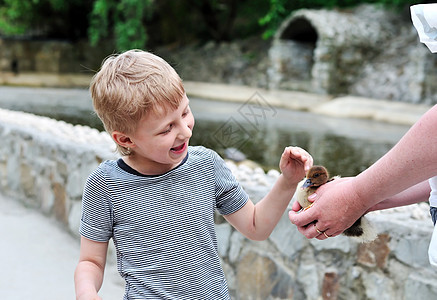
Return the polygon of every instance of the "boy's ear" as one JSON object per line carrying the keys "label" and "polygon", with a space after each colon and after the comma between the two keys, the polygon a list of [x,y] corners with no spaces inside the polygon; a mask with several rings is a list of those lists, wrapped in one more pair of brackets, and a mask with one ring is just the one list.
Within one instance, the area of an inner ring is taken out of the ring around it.
{"label": "boy's ear", "polygon": [[135,145],[135,143],[131,140],[129,136],[121,132],[117,131],[113,131],[112,133],[112,137],[116,143],[123,147],[128,148],[133,148]]}

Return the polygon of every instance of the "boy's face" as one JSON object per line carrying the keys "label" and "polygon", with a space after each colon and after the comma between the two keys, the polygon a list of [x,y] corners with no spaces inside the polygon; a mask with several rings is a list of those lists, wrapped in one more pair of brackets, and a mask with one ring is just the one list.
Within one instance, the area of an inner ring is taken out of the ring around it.
{"label": "boy's face", "polygon": [[189,106],[189,100],[185,94],[178,108],[175,110],[160,114],[149,114],[140,121],[136,130],[133,135],[128,136],[134,145],[131,149],[135,153],[127,158],[133,168],[142,173],[152,175],[165,173],[180,164],[187,154],[189,141],[195,121]]}

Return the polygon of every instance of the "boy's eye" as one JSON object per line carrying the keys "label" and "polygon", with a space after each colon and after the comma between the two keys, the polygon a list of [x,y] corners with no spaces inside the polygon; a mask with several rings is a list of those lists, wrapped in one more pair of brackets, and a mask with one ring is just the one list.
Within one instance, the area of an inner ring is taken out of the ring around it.
{"label": "boy's eye", "polygon": [[165,134],[170,132],[172,128],[172,125],[170,125],[165,131],[161,132],[161,134]]}

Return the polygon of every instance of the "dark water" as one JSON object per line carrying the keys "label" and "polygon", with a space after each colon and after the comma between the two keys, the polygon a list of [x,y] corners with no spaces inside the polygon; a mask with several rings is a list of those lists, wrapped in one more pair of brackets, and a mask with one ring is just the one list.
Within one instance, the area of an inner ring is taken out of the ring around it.
{"label": "dark water", "polygon": [[[255,161],[266,169],[277,168],[280,156],[285,147],[291,145],[300,146],[312,154],[315,164],[323,164],[331,171],[331,175],[353,176],[362,171],[383,155],[399,140],[409,127],[366,120],[327,117],[299,111],[293,111],[272,107],[254,98],[245,103],[230,103],[190,98],[190,105],[196,120],[190,145],[202,145],[214,149],[224,157],[224,149],[234,148],[244,153],[248,159]],[[103,130],[100,120],[93,113],[88,92],[79,90],[3,88],[0,106],[7,109],[20,110],[46,116],[76,124],[86,125]]]}
{"label": "dark water", "polygon": [[248,103],[228,103],[191,99],[191,106],[196,119],[196,123],[191,141],[192,145],[201,144],[216,150],[223,155],[226,148],[236,148],[245,154],[248,158],[261,164],[265,169],[278,168],[278,162],[284,148],[290,145],[299,146],[310,152],[314,159],[315,164],[323,164],[330,170],[332,175],[353,176],[364,170],[390,149],[403,135],[410,127],[365,120],[326,117],[305,112],[282,109],[270,107],[264,108],[257,106],[247,109]]}

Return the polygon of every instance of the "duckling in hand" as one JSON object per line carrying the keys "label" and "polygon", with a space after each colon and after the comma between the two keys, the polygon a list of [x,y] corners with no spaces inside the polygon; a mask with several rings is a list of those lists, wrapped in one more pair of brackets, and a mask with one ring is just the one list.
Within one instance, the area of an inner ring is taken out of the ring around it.
{"label": "duckling in hand", "polygon": [[[296,198],[299,203],[304,210],[308,209],[314,204],[308,200],[308,196],[312,195],[321,185],[340,177],[336,176],[332,178],[329,178],[329,173],[327,169],[323,166],[316,165],[311,167],[306,176],[298,185],[296,192]],[[362,216],[350,227],[343,232],[343,234],[363,243],[373,241],[377,236],[374,226],[370,223],[368,219]]]}

